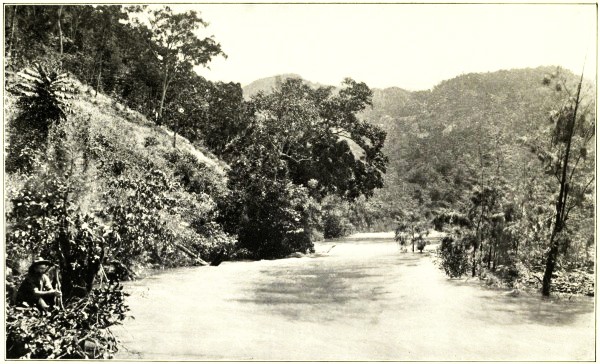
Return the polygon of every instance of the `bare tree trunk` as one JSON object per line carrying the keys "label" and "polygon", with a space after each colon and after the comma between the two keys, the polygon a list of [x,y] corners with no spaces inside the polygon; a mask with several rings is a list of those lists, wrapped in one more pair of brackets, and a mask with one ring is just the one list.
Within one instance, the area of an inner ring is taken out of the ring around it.
{"label": "bare tree trunk", "polygon": [[[95,92],[95,97],[96,97],[100,89],[101,85],[101,77],[102,73],[103,61],[104,52],[100,51],[98,56],[96,57],[98,58],[99,70],[97,80],[97,84]],[[106,32],[106,25],[103,29],[102,33],[101,42],[101,49],[103,50],[105,42]],[[92,72],[92,76],[93,78],[93,74]]]}
{"label": "bare tree trunk", "polygon": [[476,261],[477,245],[474,245],[472,255],[472,277],[475,277],[476,275]]}
{"label": "bare tree trunk", "polygon": [[98,92],[100,89],[100,82],[102,79],[102,64],[100,64],[100,70],[98,72],[98,79],[96,81],[96,95],[95,93],[94,97],[98,96]]}
{"label": "bare tree trunk", "polygon": [[15,29],[18,18],[17,19],[17,14],[18,6],[15,5],[13,8],[14,8],[13,13],[11,24],[11,34],[9,40],[9,46],[7,54],[8,58],[12,55],[12,51],[13,45],[15,41],[14,35],[15,33]]}
{"label": "bare tree trunk", "polygon": [[[542,294],[545,296],[550,296],[552,274],[553,274],[556,264],[556,260],[558,255],[559,247],[558,238],[557,240],[556,236],[560,231],[556,227],[553,230],[550,241],[550,248],[546,262],[546,266],[542,282]],[[559,229],[562,230],[562,228]]]}
{"label": "bare tree trunk", "polygon": [[174,247],[178,249],[193,259],[194,259],[197,264],[204,266],[209,265],[209,263],[208,263],[202,259],[196,254],[186,247],[178,243],[173,243]]}
{"label": "bare tree trunk", "polygon": [[558,236],[563,230],[565,223],[565,210],[568,198],[569,188],[567,178],[567,173],[571,148],[573,133],[580,101],[580,95],[583,78],[583,72],[578,85],[573,114],[569,121],[568,128],[568,138],[564,157],[563,161],[559,195],[556,204],[556,213],[555,222],[550,241],[550,248],[547,259],[543,280],[542,294],[546,297],[550,295],[552,275],[556,265],[561,240]]}
{"label": "bare tree trunk", "polygon": [[[476,244],[473,248],[472,259],[473,263],[472,268],[472,277],[476,277],[476,272],[477,262],[476,258],[477,248],[479,246],[481,252],[480,255],[483,260],[483,248],[482,241],[481,226],[483,218],[484,212],[484,205],[482,200],[481,205],[481,212],[477,223],[476,230]],[[481,192],[483,195],[484,183],[484,170],[483,155],[481,149],[481,143],[478,146],[478,152],[480,161],[481,181],[480,185],[481,187]]]}
{"label": "bare tree trunk", "polygon": [[62,70],[63,52],[63,36],[61,23],[61,19],[63,7],[64,6],[60,5],[58,11],[58,27],[60,43],[60,67]]}
{"label": "bare tree trunk", "polygon": [[177,121],[176,120],[173,130],[173,148],[176,148],[176,141],[178,125]]}
{"label": "bare tree trunk", "polygon": [[101,86],[101,81],[102,67],[102,63],[100,60],[100,67],[97,79],[97,84],[95,92],[95,97],[96,97],[98,93]]}
{"label": "bare tree trunk", "polygon": [[165,68],[165,72],[164,77],[162,91],[159,109],[158,115],[158,119],[157,121],[162,119],[164,106],[164,103],[168,86],[168,80],[169,76],[168,72],[168,68]]}

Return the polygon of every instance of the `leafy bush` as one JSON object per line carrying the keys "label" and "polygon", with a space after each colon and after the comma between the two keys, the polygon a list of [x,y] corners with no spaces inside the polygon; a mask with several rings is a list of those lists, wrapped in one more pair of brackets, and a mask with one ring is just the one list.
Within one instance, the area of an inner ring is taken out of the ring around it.
{"label": "leafy bush", "polygon": [[165,226],[164,220],[166,216],[175,214],[175,208],[177,201],[170,195],[175,187],[166,174],[156,169],[146,174],[144,178],[135,178],[123,176],[109,181],[109,186],[104,195],[107,207],[106,214],[113,224],[120,240],[119,244],[112,247],[111,256],[127,266],[131,266],[135,260],[142,261],[151,261],[157,263],[163,263],[163,255],[166,251],[167,247],[173,240],[174,236]]}
{"label": "leafy bush", "polygon": [[571,294],[584,294],[588,296],[594,296],[595,292],[594,287],[595,286],[594,279],[594,274],[579,270],[575,270],[570,272],[560,271],[555,272],[553,278],[554,280],[552,289],[556,292]]}
{"label": "leafy bush", "polygon": [[419,213],[412,212],[408,213],[403,211],[401,217],[397,222],[397,226],[395,230],[395,239],[402,247],[406,246],[409,242],[412,244],[412,251],[414,252],[416,244],[418,250],[422,252],[426,244],[425,240],[423,238],[424,235],[428,235],[429,231],[429,225],[424,221],[424,217]]}
{"label": "leafy bush", "polygon": [[343,237],[349,235],[353,232],[354,228],[352,224],[345,217],[333,210],[323,212],[322,220],[323,232],[324,238],[336,238]]}
{"label": "leafy bush", "polygon": [[205,193],[211,196],[219,197],[225,193],[225,185],[223,182],[224,176],[218,174],[211,168],[204,163],[200,162],[196,157],[189,153],[175,150],[172,150],[165,153],[165,159],[171,163],[173,167],[175,177],[178,178],[185,190],[191,193],[201,194]]}
{"label": "leafy bush", "polygon": [[239,237],[240,241],[244,243],[242,247],[254,252],[257,258],[278,258],[286,256],[294,252],[313,252],[314,248],[310,238],[311,216],[311,201],[305,188],[288,182],[274,185],[271,190],[265,194],[264,199],[260,199],[249,216],[248,228],[244,227],[240,232]]}
{"label": "leafy bush", "polygon": [[93,217],[76,212],[68,195],[73,189],[60,178],[51,174],[40,176],[45,178],[30,178],[28,182],[11,200],[12,210],[7,216],[10,227],[6,235],[7,251],[14,257],[25,257],[31,254],[44,256],[58,263],[63,277],[63,293],[68,299],[74,287],[82,287],[89,292],[104,257],[105,247],[112,245],[115,237],[106,227],[100,224]]}
{"label": "leafy bush", "polygon": [[134,262],[156,264],[163,266],[173,266],[193,264],[194,260],[190,255],[190,251],[205,260],[226,260],[233,254],[235,239],[224,232],[220,226],[214,221],[217,215],[216,205],[209,195],[202,193],[186,193],[165,173],[158,169],[138,177],[131,173],[109,181],[109,186],[104,195],[106,206],[106,218],[111,220],[120,242],[111,248],[110,254],[113,260],[130,267]]}
{"label": "leafy bush", "polygon": [[144,147],[148,148],[154,146],[159,145],[159,143],[156,137],[152,136],[149,136],[144,139]]}
{"label": "leafy bush", "polygon": [[238,234],[238,249],[243,249],[249,251],[253,259],[270,259],[281,258],[295,252],[313,252],[314,248],[311,240],[311,229],[315,222],[316,203],[311,199],[305,187],[295,185],[288,181],[273,181],[261,180],[261,184],[257,187],[258,181],[249,181],[247,188],[261,188],[260,192],[256,193],[246,190],[236,189],[220,202],[223,214],[220,218],[229,233]]}
{"label": "leafy bush", "polygon": [[450,278],[457,278],[463,276],[469,271],[470,265],[468,254],[468,250],[462,240],[456,240],[452,237],[447,236],[443,238],[437,253],[438,255],[438,264]]}
{"label": "leafy bush", "polygon": [[125,317],[128,308],[124,303],[125,294],[121,285],[113,283],[104,287],[95,289],[85,298],[73,300],[67,303],[64,310],[56,308],[48,312],[44,312],[34,308],[18,308],[14,306],[8,306],[6,314],[6,357],[10,359],[24,358],[29,359],[110,359],[117,351],[117,340],[111,332],[110,327],[119,324]]}
{"label": "leafy bush", "polygon": [[349,219],[350,213],[350,203],[336,196],[328,196],[321,201],[321,226],[324,238],[328,239],[333,238],[337,238],[349,235],[354,232],[355,228]]}
{"label": "leafy bush", "polygon": [[[58,264],[66,306],[64,311],[39,312],[35,309],[18,309],[9,305],[7,314],[11,319],[7,324],[7,349],[10,358],[108,358],[117,350],[116,341],[107,328],[122,319],[125,310],[117,288],[98,287],[98,278],[104,266],[110,279],[117,280],[132,275],[131,268],[139,264],[159,264],[166,267],[188,264],[194,254],[213,261],[226,260],[235,253],[235,239],[224,232],[214,221],[217,215],[216,204],[206,192],[218,195],[225,189],[224,178],[210,168],[197,162],[193,156],[185,154],[174,163],[164,159],[160,147],[139,151],[129,138],[132,128],[111,114],[106,114],[82,100],[72,103],[78,113],[67,116],[66,104],[57,97],[54,112],[47,103],[38,102],[27,97],[47,97],[60,82],[56,81],[47,94],[22,92],[18,101],[19,111],[11,120],[10,136],[22,138],[10,145],[9,151],[17,156],[21,153],[29,162],[15,163],[10,180],[19,182],[13,185],[7,199],[6,246],[13,267],[33,256],[43,255]],[[159,142],[159,132],[145,141],[150,144]],[[39,124],[28,124],[28,118],[35,118]],[[10,282],[14,292],[19,282]],[[187,185],[183,186],[176,182],[177,177]],[[30,114],[39,106],[38,115]],[[33,135],[20,134],[21,129]],[[248,256],[243,250],[237,256]],[[44,74],[48,79],[56,76]]]}
{"label": "leafy bush", "polygon": [[192,238],[188,245],[201,256],[213,264],[217,264],[224,260],[230,259],[236,257],[236,239],[225,233],[220,225],[213,221],[212,221],[192,225],[196,233]]}

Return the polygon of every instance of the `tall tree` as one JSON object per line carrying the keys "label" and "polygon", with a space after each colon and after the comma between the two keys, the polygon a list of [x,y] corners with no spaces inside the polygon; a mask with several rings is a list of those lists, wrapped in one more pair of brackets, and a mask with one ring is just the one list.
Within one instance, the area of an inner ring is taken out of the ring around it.
{"label": "tall tree", "polygon": [[[7,42],[8,48],[6,54],[7,58],[12,56],[12,51],[14,44],[15,40],[15,31],[18,20],[17,16],[18,12],[18,8],[15,4],[12,8],[12,14],[10,24],[10,32],[9,39],[8,37],[6,44]],[[6,10],[7,18],[10,11],[11,7],[7,6]]]}
{"label": "tall tree", "polygon": [[63,7],[61,4],[58,8],[57,15],[57,25],[59,36],[60,55],[59,62],[61,69],[62,67],[62,60],[64,51],[63,40],[62,21]]}
{"label": "tall tree", "polygon": [[195,11],[190,11],[183,13],[175,13],[168,5],[159,9],[149,10],[149,20],[156,56],[160,60],[162,76],[162,83],[159,107],[157,114],[158,120],[162,118],[165,99],[171,82],[178,73],[194,66],[205,66],[214,57],[220,55],[225,56],[220,45],[211,37],[200,39],[197,35],[197,31],[203,27],[208,27],[208,23],[201,19]]}
{"label": "tall tree", "polygon": [[547,296],[550,294],[551,288],[552,275],[556,267],[560,252],[569,244],[568,227],[567,223],[572,209],[581,207],[594,180],[593,167],[588,157],[588,149],[595,134],[595,117],[590,113],[594,105],[592,101],[584,104],[582,92],[583,78],[583,73],[577,84],[575,93],[571,92],[565,80],[560,74],[556,73],[544,80],[545,84],[554,86],[557,91],[565,91],[568,97],[566,103],[558,110],[552,113],[550,119],[552,123],[551,138],[551,150],[545,150],[541,147],[537,150],[549,173],[554,175],[558,184],[558,196],[556,197],[554,218],[543,280],[542,294]]}

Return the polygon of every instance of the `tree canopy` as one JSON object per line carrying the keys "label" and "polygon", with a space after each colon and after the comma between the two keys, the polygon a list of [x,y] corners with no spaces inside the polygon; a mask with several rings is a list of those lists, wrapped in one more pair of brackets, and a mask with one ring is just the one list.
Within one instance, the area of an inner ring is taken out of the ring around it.
{"label": "tree canopy", "polygon": [[249,109],[253,114],[252,129],[243,142],[264,144],[285,163],[286,173],[294,183],[308,187],[311,180],[317,183],[313,188],[318,199],[328,194],[336,194],[349,200],[353,200],[362,195],[371,196],[374,189],[383,187],[383,176],[386,170],[387,159],[382,150],[386,134],[381,129],[358,118],[356,114],[371,104],[371,92],[365,84],[349,79],[344,80],[342,89],[337,92],[331,87],[311,88],[298,79],[288,79],[270,94],[260,93],[250,101]]}

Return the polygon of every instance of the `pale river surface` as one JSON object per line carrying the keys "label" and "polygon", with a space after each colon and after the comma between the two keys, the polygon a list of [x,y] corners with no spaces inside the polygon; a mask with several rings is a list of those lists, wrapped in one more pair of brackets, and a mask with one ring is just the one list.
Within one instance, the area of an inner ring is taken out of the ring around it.
{"label": "pale river surface", "polygon": [[506,290],[488,289],[475,280],[450,280],[436,267],[428,254],[401,253],[389,234],[358,234],[343,241],[316,243],[316,256],[257,262],[226,262],[217,267],[202,267],[171,270],[125,285],[131,295],[127,301],[134,317],[113,330],[124,346],[116,357],[122,359],[187,360],[535,360],[595,360],[594,299],[584,297],[573,300],[545,300],[536,295],[512,297]]}

